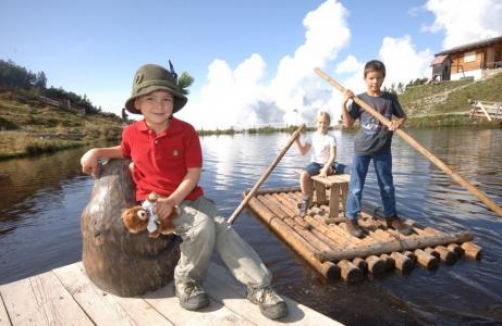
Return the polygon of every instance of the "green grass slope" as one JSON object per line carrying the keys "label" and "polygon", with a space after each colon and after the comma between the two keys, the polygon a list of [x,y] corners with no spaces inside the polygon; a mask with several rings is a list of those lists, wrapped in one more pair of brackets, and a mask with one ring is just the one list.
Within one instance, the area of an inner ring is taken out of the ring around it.
{"label": "green grass slope", "polygon": [[30,155],[36,155],[40,153],[53,152],[61,149],[82,146],[94,141],[115,141],[120,139],[123,126],[120,118],[114,114],[104,113],[89,115],[73,112],[49,105],[36,100],[29,100],[21,96],[15,91],[8,91],[2,90],[0,94],[0,159]]}
{"label": "green grass slope", "polygon": [[471,101],[485,101],[502,102],[502,73],[501,72],[477,81],[453,81],[436,84],[428,84],[407,89],[406,91],[399,95],[400,102],[408,115],[410,120],[408,125],[417,126],[458,125],[467,125],[471,124],[486,123],[483,121],[474,121],[465,115],[471,108]]}

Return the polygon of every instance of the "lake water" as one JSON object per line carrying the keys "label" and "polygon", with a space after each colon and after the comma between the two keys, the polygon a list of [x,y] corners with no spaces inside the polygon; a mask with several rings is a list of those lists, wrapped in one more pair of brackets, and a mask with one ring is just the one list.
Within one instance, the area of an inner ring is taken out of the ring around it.
{"label": "lake water", "polygon": [[[403,215],[445,231],[469,231],[474,235],[474,241],[484,249],[481,261],[462,259],[452,266],[442,264],[433,272],[417,266],[408,276],[392,272],[378,278],[369,277],[357,284],[348,284],[341,280],[329,281],[320,276],[250,212],[245,209],[234,222],[234,227],[257,251],[274,274],[273,284],[279,292],[348,325],[490,325],[502,322],[502,218],[489,210],[477,199],[396,135],[393,142],[394,174],[398,211]],[[78,261],[81,257],[80,215],[89,198],[93,179],[80,173],[79,159],[85,149],[67,151],[44,157],[0,162],[0,285]],[[259,135],[238,134],[234,136],[210,136],[201,138],[205,159],[204,171],[201,183],[209,197],[215,200],[223,216],[230,216],[242,201],[242,192],[251,188],[291,138],[288,134]],[[502,205],[502,129],[451,128],[447,129],[419,129],[406,131],[414,138],[499,205]],[[298,186],[297,177],[293,170],[305,165],[308,157],[300,157],[294,144],[261,188]],[[354,133],[335,129],[334,133],[339,143],[338,162],[351,163]],[[379,203],[378,188],[374,174],[370,168],[363,199]]]}

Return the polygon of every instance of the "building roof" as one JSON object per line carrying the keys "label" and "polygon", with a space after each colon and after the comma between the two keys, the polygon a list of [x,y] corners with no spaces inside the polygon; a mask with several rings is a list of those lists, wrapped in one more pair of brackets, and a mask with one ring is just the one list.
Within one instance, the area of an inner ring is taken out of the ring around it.
{"label": "building roof", "polygon": [[499,42],[502,42],[502,36],[498,36],[500,37],[497,37],[485,40],[467,44],[456,47],[446,50],[440,52],[434,55],[437,56],[446,54],[450,54],[458,52],[462,52],[488,46]]}
{"label": "building roof", "polygon": [[431,63],[430,65],[432,66],[440,64],[442,64],[449,56],[446,54],[442,55],[437,55]]}

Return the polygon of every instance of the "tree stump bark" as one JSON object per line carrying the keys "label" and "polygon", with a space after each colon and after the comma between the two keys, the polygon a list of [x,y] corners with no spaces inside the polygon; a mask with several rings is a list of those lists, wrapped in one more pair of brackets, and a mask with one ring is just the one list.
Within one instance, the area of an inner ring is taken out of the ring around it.
{"label": "tree stump bark", "polygon": [[102,166],[100,176],[95,180],[90,199],[81,216],[81,226],[83,249],[83,265],[90,280],[101,289],[116,295],[124,297],[137,296],[164,286],[173,279],[174,268],[179,259],[180,254],[179,247],[181,239],[175,235],[161,236],[157,238],[150,238],[147,231],[136,234],[130,234],[123,224],[121,216],[123,210],[136,204],[134,196],[134,184],[128,166],[131,161],[123,160],[112,160]]}

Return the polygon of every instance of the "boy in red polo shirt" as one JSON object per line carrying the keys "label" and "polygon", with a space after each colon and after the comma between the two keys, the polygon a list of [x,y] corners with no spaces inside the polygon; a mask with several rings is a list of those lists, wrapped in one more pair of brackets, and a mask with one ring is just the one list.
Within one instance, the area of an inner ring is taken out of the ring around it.
{"label": "boy in red polo shirt", "polygon": [[136,188],[136,199],[143,202],[152,191],[160,195],[154,208],[160,219],[167,219],[176,205],[180,207],[182,214],[171,222],[176,228],[174,232],[184,240],[180,246],[181,256],[174,273],[175,294],[179,299],[182,307],[189,310],[197,310],[209,305],[209,299],[202,286],[213,249],[217,249],[222,259],[236,279],[247,286],[247,299],[258,305],[263,315],[272,319],[282,318],[288,314],[288,309],[283,299],[270,287],[271,275],[257,254],[235,231],[218,212],[213,202],[205,197],[202,188],[198,185],[203,161],[200,142],[194,127],[172,116],[188,102],[184,90],[178,86],[178,77],[171,64],[170,71],[159,65],[148,64],[139,68],[134,78],[132,95],[124,105],[128,111],[135,114],[143,114],[144,120],[138,121],[124,128],[121,145],[113,147],[91,149],[81,157],[82,172],[96,175],[98,171],[98,159],[101,157],[109,159],[131,159],[133,163],[132,173]]}

